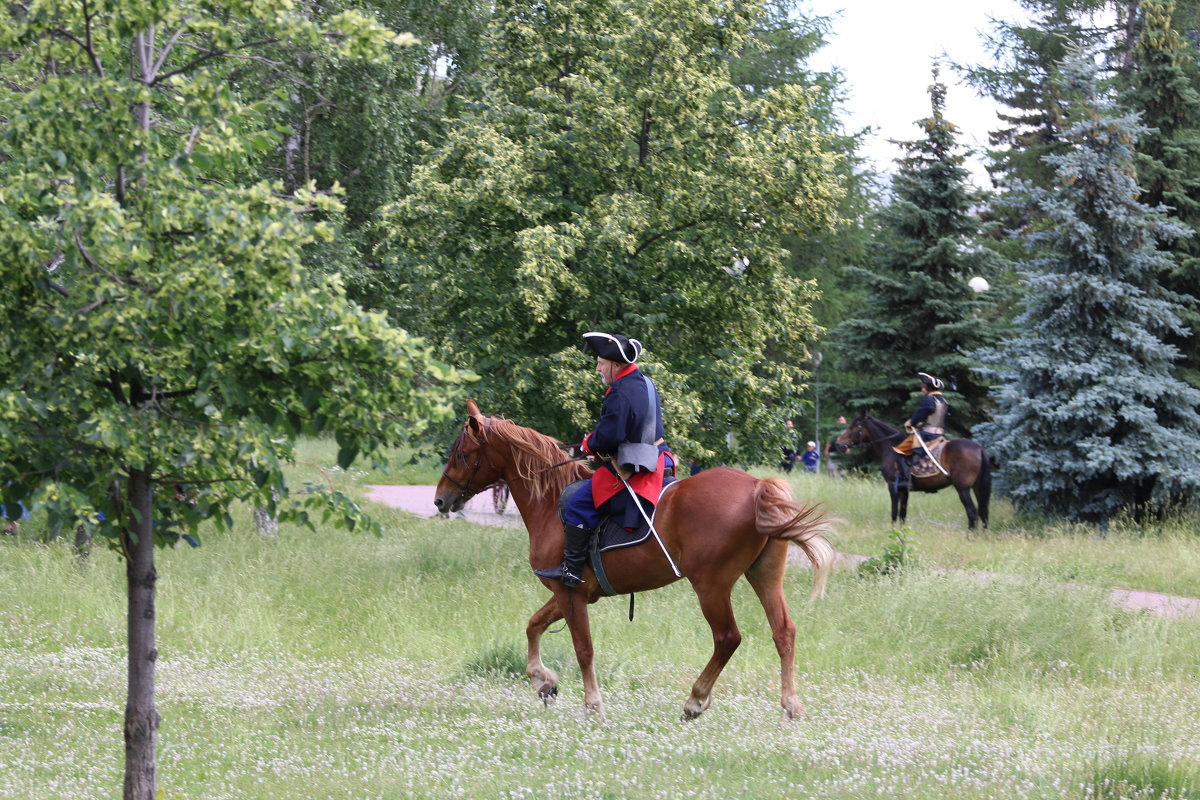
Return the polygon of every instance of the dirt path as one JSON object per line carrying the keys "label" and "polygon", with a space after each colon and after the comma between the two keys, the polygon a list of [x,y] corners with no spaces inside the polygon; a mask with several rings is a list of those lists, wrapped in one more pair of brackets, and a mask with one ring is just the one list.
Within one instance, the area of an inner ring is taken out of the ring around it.
{"label": "dirt path", "polygon": [[[1115,589],[1109,592],[1109,601],[1116,608],[1131,611],[1145,611],[1164,617],[1200,617],[1200,599],[1176,596],[1155,592]],[[439,517],[433,504],[435,486],[405,485],[370,485],[366,497],[370,500],[426,518]],[[484,492],[471,499],[457,516],[477,524],[505,527],[522,527],[521,517],[510,500],[504,514],[497,514],[493,507],[491,492]],[[865,556],[839,552],[839,558],[845,563],[856,564],[866,560]],[[798,548],[791,548],[792,561],[807,565],[807,560]],[[980,577],[986,579],[986,573]]]}

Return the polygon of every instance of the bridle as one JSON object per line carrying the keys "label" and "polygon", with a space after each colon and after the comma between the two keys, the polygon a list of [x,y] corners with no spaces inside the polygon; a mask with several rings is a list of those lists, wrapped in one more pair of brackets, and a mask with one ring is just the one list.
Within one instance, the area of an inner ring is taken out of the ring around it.
{"label": "bridle", "polygon": [[476,459],[465,482],[459,482],[448,473],[448,468],[464,439],[468,434],[466,427],[452,446],[447,463],[447,467],[443,469],[442,478],[464,492],[469,499],[490,486],[492,483],[476,488],[471,485],[485,460],[492,473],[500,473],[492,460],[488,447],[487,434],[492,421],[490,417],[485,417],[482,440],[475,440],[479,446],[476,450]]}
{"label": "bridle", "polygon": [[842,443],[839,441],[835,441],[835,446],[840,446],[844,448],[843,453],[851,449],[874,441],[885,442],[893,439],[902,438],[905,434],[902,432],[895,432],[891,434],[882,436],[877,439],[873,436],[866,423],[865,418],[852,427],[858,436],[858,440],[852,443]]}

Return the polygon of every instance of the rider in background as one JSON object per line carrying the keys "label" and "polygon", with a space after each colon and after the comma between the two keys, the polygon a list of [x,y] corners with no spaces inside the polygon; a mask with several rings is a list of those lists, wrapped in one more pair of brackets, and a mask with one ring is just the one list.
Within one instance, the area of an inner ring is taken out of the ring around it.
{"label": "rider in background", "polygon": [[927,373],[920,372],[922,397],[918,403],[909,421],[905,423],[905,430],[910,434],[892,449],[901,457],[897,459],[899,470],[897,485],[911,489],[911,458],[916,448],[920,446],[915,437],[920,436],[927,442],[945,435],[945,422],[949,409],[949,404],[941,392],[944,387],[943,381]]}
{"label": "rider in background", "polygon": [[[569,497],[562,512],[565,535],[564,560],[559,567],[534,571],[540,578],[562,581],[568,588],[580,585],[592,533],[603,514],[609,515],[622,526],[631,529],[641,525],[643,512],[648,518],[660,495],[665,475],[674,475],[675,461],[665,441],[661,409],[655,384],[635,366],[643,348],[639,340],[601,332],[588,332],[582,337],[596,356],[596,368],[606,387],[600,418],[594,430],[583,438],[582,448],[585,453],[600,457],[602,462],[589,482]],[[638,495],[641,505],[640,511],[630,490]]]}

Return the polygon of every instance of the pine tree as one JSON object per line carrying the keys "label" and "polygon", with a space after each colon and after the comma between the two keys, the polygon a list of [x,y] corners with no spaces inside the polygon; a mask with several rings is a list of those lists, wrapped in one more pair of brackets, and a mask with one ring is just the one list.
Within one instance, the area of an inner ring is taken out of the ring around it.
{"label": "pine tree", "polygon": [[994,421],[978,427],[977,436],[998,458],[1007,491],[1019,505],[1075,520],[1105,523],[1122,510],[1160,509],[1200,488],[1200,418],[1196,411],[1200,393],[1171,374],[1178,350],[1162,342],[1166,334],[1181,334],[1178,296],[1164,289],[1158,280],[1171,265],[1171,257],[1156,246],[1187,231],[1139,201],[1134,173],[1135,141],[1145,130],[1134,115],[1119,116],[1097,94],[1094,62],[1076,53],[1061,64],[1064,88],[1078,100],[1072,117],[1078,121],[1062,133],[1071,149],[1045,159],[1057,178],[1051,190],[1027,187],[1031,201],[1048,220],[1048,226],[1025,237],[1036,257],[1025,264],[1028,287],[1017,335],[1005,343],[999,356],[1008,373],[997,392],[998,410]]}
{"label": "pine tree", "polygon": [[844,322],[831,334],[841,370],[851,376],[837,396],[846,412],[869,411],[899,415],[908,410],[919,383],[917,372],[926,371],[955,383],[947,391],[953,410],[949,424],[956,433],[967,434],[984,416],[988,390],[975,373],[972,352],[1000,341],[1001,329],[990,313],[996,296],[976,295],[967,285],[972,276],[981,276],[994,284],[1001,265],[994,253],[975,244],[980,222],[971,211],[981,198],[968,182],[968,174],[955,139],[956,127],[944,118],[945,86],[937,81],[936,69],[931,94],[932,116],[917,123],[925,130],[925,138],[903,144],[906,154],[893,181],[894,200],[881,211],[880,239],[873,244],[876,252],[873,268],[852,267],[847,270],[867,291],[860,314]]}
{"label": "pine tree", "polygon": [[[1133,54],[1135,66],[1130,86],[1122,96],[1123,105],[1138,112],[1149,129],[1138,145],[1137,172],[1143,191],[1140,200],[1153,208],[1165,204],[1171,216],[1193,231],[1200,229],[1200,96],[1193,84],[1197,79],[1196,56],[1172,24],[1174,0],[1142,0],[1142,30]],[[1200,297],[1200,236],[1192,235],[1172,244],[1177,265],[1163,280],[1167,287],[1191,298]],[[1200,341],[1191,335],[1166,338],[1182,351],[1177,373],[1194,386],[1200,387]],[[1189,329],[1200,329],[1200,315],[1194,305],[1180,312]]]}
{"label": "pine tree", "polygon": [[1044,186],[1046,177],[1042,157],[1049,153],[1062,151],[1058,133],[1063,129],[1063,103],[1055,77],[1055,67],[1065,56],[1071,46],[1098,44],[1104,37],[1104,31],[1083,24],[1081,20],[1108,4],[1110,0],[1021,0],[1021,4],[1031,16],[1031,22],[995,21],[986,42],[995,62],[992,66],[957,66],[970,84],[1009,109],[996,115],[1005,126],[989,133],[991,165],[987,168],[997,186],[1006,187],[1021,180]]}

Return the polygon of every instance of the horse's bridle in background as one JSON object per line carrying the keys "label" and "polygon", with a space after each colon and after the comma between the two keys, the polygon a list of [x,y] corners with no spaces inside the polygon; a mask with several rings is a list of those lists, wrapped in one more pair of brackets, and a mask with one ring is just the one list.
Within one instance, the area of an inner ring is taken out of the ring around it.
{"label": "horse's bridle in background", "polygon": [[[864,422],[856,426],[859,432],[857,441],[853,443],[839,445],[845,448],[842,452],[846,452],[855,447],[861,446],[870,442],[877,441],[869,434],[871,433]],[[902,438],[906,435],[903,431],[898,431],[882,438],[878,441],[885,442],[895,439]],[[841,444],[835,440],[835,446]]]}

